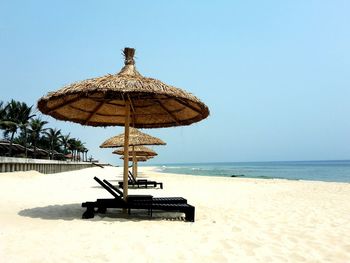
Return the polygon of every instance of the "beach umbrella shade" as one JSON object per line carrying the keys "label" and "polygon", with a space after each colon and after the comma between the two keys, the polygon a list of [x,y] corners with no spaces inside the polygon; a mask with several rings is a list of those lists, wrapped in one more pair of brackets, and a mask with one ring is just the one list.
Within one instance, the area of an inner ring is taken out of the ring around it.
{"label": "beach umbrella shade", "polygon": [[[139,156],[133,157],[129,156],[129,161],[133,161],[133,168],[134,166],[133,174],[136,179],[137,175],[137,168],[138,162],[146,162],[148,160],[153,158],[153,156]],[[125,159],[124,156],[121,156],[120,159]]]}
{"label": "beach umbrella shade", "polygon": [[[136,161],[138,162],[142,161],[140,162],[144,162],[154,157],[139,156],[136,156]],[[133,157],[129,156],[129,161],[132,161],[133,159]],[[122,156],[119,158],[124,160],[125,158],[126,157]]]}
{"label": "beach umbrella shade", "polygon": [[[129,137],[129,146],[133,146],[131,147],[134,148],[134,146],[147,145],[163,145],[167,144],[160,139],[155,137],[154,137],[142,132],[135,128],[130,128]],[[99,146],[102,148],[110,148],[121,147],[124,145],[124,141],[125,133],[124,135],[123,133],[116,136],[114,136],[108,139]],[[137,177],[136,170],[136,160],[132,160],[133,162],[133,172]],[[135,158],[136,154],[135,150],[132,149],[132,153]],[[124,155],[124,152],[121,154]]]}
{"label": "beach umbrella shade", "polygon": [[[129,148],[129,129],[130,125],[137,128],[157,128],[188,125],[199,121],[206,118],[209,114],[209,110],[206,105],[193,95],[181,89],[173,87],[153,78],[144,77],[136,70],[134,58],[135,49],[125,47],[124,51],[125,61],[125,65],[118,74],[109,74],[101,77],[93,78],[71,84],[66,86],[39,99],[38,104],[38,109],[43,113],[60,120],[70,121],[91,126],[124,126],[124,150]],[[124,198],[126,201],[128,188],[128,158],[124,160]],[[126,150],[124,156],[128,157],[128,151]]]}
{"label": "beach umbrella shade", "polygon": [[[140,145],[142,146],[139,146],[129,147],[128,152],[129,150],[129,155],[135,153],[135,156],[157,156],[158,154],[153,150],[147,147]],[[124,155],[124,148],[120,148],[113,151],[112,153],[120,155]]]}
{"label": "beach umbrella shade", "polygon": [[[129,161],[133,161],[133,175],[135,179],[137,176],[137,170],[138,162],[145,162],[150,159],[154,157],[149,156],[149,157],[144,156],[140,156],[132,157],[129,156]],[[123,160],[125,159],[124,156],[122,156],[119,158]]]}
{"label": "beach umbrella shade", "polygon": [[[166,145],[166,143],[160,139],[147,134],[142,132],[135,128],[130,127],[129,132],[129,143],[128,141],[129,146],[153,145]],[[126,134],[122,133],[120,134],[112,137],[104,141],[100,146],[100,148],[113,148],[124,147],[125,140],[125,135]]]}
{"label": "beach umbrella shade", "polygon": [[[133,169],[133,171],[132,171],[135,178],[136,178],[138,174],[137,171],[137,163],[138,161],[136,157],[144,156],[147,157],[152,157],[157,156],[157,153],[151,149],[147,147],[143,146],[131,146],[133,147],[129,147],[129,156],[132,155]],[[114,151],[111,153],[122,155],[124,155],[124,149],[122,148]]]}

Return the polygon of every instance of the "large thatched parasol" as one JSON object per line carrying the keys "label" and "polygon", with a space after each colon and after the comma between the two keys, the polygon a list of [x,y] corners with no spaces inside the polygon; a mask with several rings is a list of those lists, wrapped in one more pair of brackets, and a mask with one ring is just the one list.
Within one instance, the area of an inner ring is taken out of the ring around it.
{"label": "large thatched parasol", "polygon": [[[50,92],[38,101],[38,107],[41,112],[52,116],[57,119],[71,121],[84,125],[97,126],[112,126],[117,125],[125,127],[124,149],[128,149],[129,133],[129,126],[140,128],[155,128],[188,125],[206,118],[209,114],[209,110],[206,105],[193,95],[182,90],[165,84],[158,80],[142,76],[135,68],[134,56],[135,50],[131,48],[124,48],[125,61],[125,65],[119,73],[106,75],[101,77],[89,79],[71,84],[55,92]],[[128,158],[124,160],[124,198],[126,201],[128,188]],[[128,152],[126,150],[124,156],[128,157]]]}

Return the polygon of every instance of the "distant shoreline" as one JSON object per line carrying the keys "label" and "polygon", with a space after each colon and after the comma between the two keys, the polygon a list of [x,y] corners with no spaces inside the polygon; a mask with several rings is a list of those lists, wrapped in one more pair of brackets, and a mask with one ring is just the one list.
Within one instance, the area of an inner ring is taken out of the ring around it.
{"label": "distant shoreline", "polygon": [[340,160],[300,160],[280,161],[237,161],[217,162],[191,162],[181,163],[183,162],[177,163],[156,163],[150,164],[144,163],[139,165],[142,166],[146,166],[144,167],[150,166],[154,166],[173,165],[188,165],[195,164],[193,165],[208,164],[230,164],[235,163],[233,164],[248,163],[299,163],[326,162],[350,162],[350,159],[342,159]]}
{"label": "distant shoreline", "polygon": [[157,167],[157,171],[163,173],[170,173],[191,175],[200,176],[209,176],[241,178],[272,179],[301,180],[331,182],[339,182],[350,183],[350,161],[346,160],[334,161],[302,161],[272,162],[236,162],[198,163],[158,165],[152,165]]}

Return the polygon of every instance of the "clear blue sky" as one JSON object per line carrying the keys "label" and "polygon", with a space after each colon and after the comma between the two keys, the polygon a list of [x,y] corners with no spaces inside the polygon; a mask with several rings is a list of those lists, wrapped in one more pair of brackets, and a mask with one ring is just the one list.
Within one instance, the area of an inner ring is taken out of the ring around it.
{"label": "clear blue sky", "polygon": [[[40,97],[69,83],[120,71],[123,64],[121,51],[125,46],[136,47],[137,67],[140,73],[192,92],[209,106],[211,114],[208,119],[187,127],[143,130],[166,141],[169,145],[152,148],[160,154],[152,163],[227,161],[314,160],[337,159],[350,159],[350,1],[307,1],[131,1],[4,1],[0,0],[0,77],[1,100],[7,101],[13,98],[35,106]],[[57,121],[49,117],[44,117],[52,126],[81,139],[94,157],[108,162],[121,163],[109,150],[98,147],[104,140],[123,131],[121,127],[99,128],[84,127],[74,123]]]}

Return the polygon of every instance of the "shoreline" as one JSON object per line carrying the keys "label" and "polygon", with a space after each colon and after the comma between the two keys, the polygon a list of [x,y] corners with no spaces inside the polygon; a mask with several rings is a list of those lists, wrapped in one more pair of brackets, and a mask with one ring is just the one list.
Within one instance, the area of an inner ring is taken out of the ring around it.
{"label": "shoreline", "polygon": [[310,182],[329,183],[346,184],[350,185],[350,182],[329,181],[315,180],[298,179],[280,178],[276,178],[272,177],[264,178],[253,177],[243,176],[236,176],[216,175],[205,175],[193,174],[175,173],[161,172],[156,169],[160,167],[161,166],[139,166],[141,169],[141,167],[150,172],[161,175],[164,174],[164,175],[183,176],[203,177],[214,178],[228,178],[232,180],[240,180],[238,179],[247,180],[264,180],[262,181],[269,180],[274,180],[278,181],[279,180],[283,182],[283,181],[302,182]]}
{"label": "shoreline", "polygon": [[164,183],[164,189],[130,189],[128,194],[149,194],[155,197],[184,196],[192,206],[196,206],[195,223],[183,222],[179,213],[155,212],[151,219],[145,212],[132,212],[130,216],[122,214],[120,210],[112,210],[88,220],[80,219],[84,210],[81,206],[82,202],[113,197],[93,180],[94,175],[115,183],[122,178],[122,167],[91,168],[56,174],[41,174],[37,172],[28,172],[0,174],[0,205],[2,209],[0,236],[0,258],[5,262],[114,262],[116,255],[128,262],[199,262],[346,262],[350,261],[350,205],[348,201],[350,194],[350,184],[308,181],[293,181],[281,179],[271,180],[262,179],[198,176],[158,173],[147,167],[140,166],[138,176]]}

